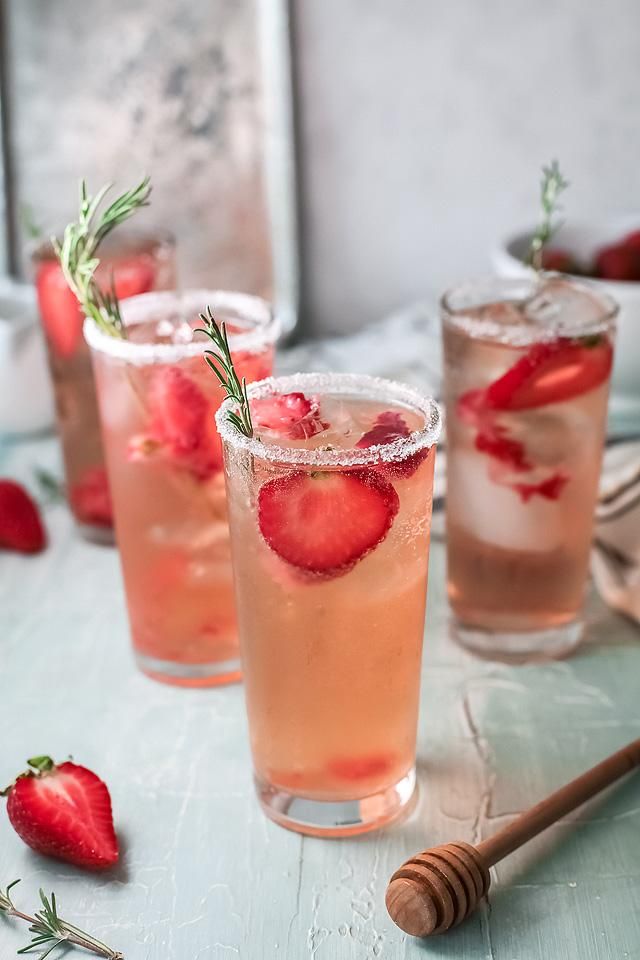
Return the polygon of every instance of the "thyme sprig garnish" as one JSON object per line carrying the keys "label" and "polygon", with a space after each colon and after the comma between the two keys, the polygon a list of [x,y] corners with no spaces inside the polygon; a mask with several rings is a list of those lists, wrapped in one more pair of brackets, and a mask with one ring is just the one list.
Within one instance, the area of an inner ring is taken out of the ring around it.
{"label": "thyme sprig garnish", "polygon": [[562,176],[557,160],[553,159],[549,166],[543,166],[540,193],[542,212],[542,218],[531,240],[527,261],[535,270],[540,271],[542,267],[542,255],[544,247],[555,233],[560,225],[559,221],[554,221],[554,215],[561,209],[558,199],[561,193],[569,187],[569,182]]}
{"label": "thyme sprig garnish", "polygon": [[205,312],[198,315],[204,324],[204,328],[198,328],[198,332],[205,333],[214,343],[216,350],[205,349],[204,353],[205,359],[229,397],[237,403],[239,413],[231,410],[228,414],[228,419],[241,433],[248,437],[253,437],[253,428],[245,378],[240,379],[237,375],[231,355],[225,322],[217,323],[213,316],[211,309],[208,305]]}
{"label": "thyme sprig garnish", "polygon": [[95,273],[100,261],[96,254],[102,241],[113,229],[133,215],[139,208],[148,205],[151,189],[149,177],[145,177],[138,185],[117,198],[103,210],[99,210],[112,185],[107,183],[93,197],[88,194],[85,180],[81,181],[79,214],[77,221],[68,224],[64,232],[62,243],[52,237],[52,244],[60,262],[65,279],[78,300],[86,316],[91,317],[103,331],[115,337],[125,338],[125,330],[121,316],[113,278],[110,291],[102,291],[95,279]]}
{"label": "thyme sprig garnish", "polygon": [[11,896],[11,891],[20,881],[15,879],[4,891],[0,890],[0,913],[29,923],[29,930],[34,936],[28,945],[17,951],[18,956],[31,953],[42,948],[44,952],[40,954],[39,960],[49,957],[58,947],[63,948],[71,945],[85,949],[106,960],[124,960],[123,954],[114,950],[101,941],[60,917],[58,913],[56,898],[54,892],[49,899],[41,888],[39,892],[42,908],[32,916],[21,911],[15,905]]}

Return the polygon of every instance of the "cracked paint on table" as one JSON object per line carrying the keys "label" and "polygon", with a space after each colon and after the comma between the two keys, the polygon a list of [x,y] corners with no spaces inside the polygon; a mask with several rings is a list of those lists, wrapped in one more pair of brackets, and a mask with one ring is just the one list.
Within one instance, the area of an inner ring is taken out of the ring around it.
{"label": "cracked paint on table", "polygon": [[[116,551],[81,542],[63,505],[44,509],[52,545],[35,559],[0,553],[0,730],[0,782],[9,781],[28,756],[46,751],[61,759],[69,753],[101,774],[110,786],[123,853],[121,868],[109,875],[93,876],[33,855],[18,839],[0,813],[0,885],[22,876],[16,902],[33,907],[39,886],[57,893],[62,913],[122,951],[128,960],[351,960],[440,958],[510,960],[608,960],[640,957],[640,777],[631,778],[560,823],[496,867],[491,898],[468,923],[444,937],[421,943],[403,935],[388,919],[383,903],[387,877],[410,855],[423,847],[456,838],[474,842],[489,835],[526,807],[640,733],[640,633],[593,598],[590,605],[591,637],[578,655],[565,662],[517,668],[476,660],[449,642],[444,589],[444,549],[433,543],[424,660],[418,760],[421,799],[410,821],[377,834],[334,842],[302,837],[282,830],[262,817],[253,793],[241,686],[204,690],[173,689],[145,679],[133,666]],[[55,442],[43,440],[0,449],[0,473],[31,481],[35,465],[59,470]],[[0,957],[5,960],[27,941],[27,930],[0,919]]]}

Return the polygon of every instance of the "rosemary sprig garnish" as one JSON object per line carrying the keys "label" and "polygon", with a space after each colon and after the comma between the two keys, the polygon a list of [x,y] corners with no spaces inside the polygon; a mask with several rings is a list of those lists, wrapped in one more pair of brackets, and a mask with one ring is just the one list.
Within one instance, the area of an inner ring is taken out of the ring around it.
{"label": "rosemary sprig garnish", "polygon": [[54,892],[49,899],[40,888],[42,908],[32,916],[17,909],[11,898],[11,891],[20,881],[15,879],[4,891],[0,890],[0,912],[6,916],[20,919],[30,924],[29,930],[34,936],[28,945],[17,951],[17,955],[25,955],[44,947],[44,952],[40,954],[39,960],[49,957],[58,947],[63,948],[70,945],[82,948],[95,954],[105,960],[124,960],[123,954],[114,950],[101,941],[60,917],[57,911],[56,898]]}
{"label": "rosemary sprig garnish", "polygon": [[78,300],[86,316],[91,317],[103,331],[115,337],[124,338],[125,334],[113,279],[109,293],[102,291],[96,281],[94,275],[100,261],[96,254],[101,242],[113,229],[133,215],[139,208],[147,205],[151,189],[149,177],[145,177],[140,184],[120,196],[100,213],[99,209],[112,184],[105,184],[95,196],[89,196],[84,179],[80,186],[80,204],[78,220],[67,225],[61,245],[56,238],[52,238],[52,243],[61,265],[66,281]]}
{"label": "rosemary sprig garnish", "polygon": [[198,332],[204,332],[213,342],[217,351],[205,349],[204,354],[205,359],[229,397],[238,404],[239,414],[231,410],[228,414],[228,419],[241,433],[248,437],[253,437],[253,428],[245,378],[239,379],[234,366],[229,346],[225,322],[217,323],[212,314],[211,309],[208,305],[205,314],[198,315],[204,324],[204,328],[198,328]]}
{"label": "rosemary sprig garnish", "polygon": [[557,198],[569,186],[569,182],[561,174],[557,160],[553,160],[550,165],[542,168],[542,175],[540,196],[542,211],[542,218],[532,238],[528,255],[527,262],[537,271],[542,270],[542,255],[543,249],[561,224],[554,222],[554,215],[561,209]]}

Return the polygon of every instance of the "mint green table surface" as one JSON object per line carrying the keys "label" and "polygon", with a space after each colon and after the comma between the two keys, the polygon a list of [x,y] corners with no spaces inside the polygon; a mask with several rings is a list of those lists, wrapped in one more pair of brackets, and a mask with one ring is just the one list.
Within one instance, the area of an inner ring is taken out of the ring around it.
{"label": "mint green table surface", "polygon": [[[17,838],[0,810],[0,885],[22,877],[15,900],[26,908],[35,906],[38,887],[57,891],[61,912],[122,951],[128,960],[345,960],[442,958],[508,960],[599,960],[640,958],[640,774],[553,828],[496,868],[490,903],[458,931],[423,943],[404,936],[388,919],[383,903],[387,878],[407,856],[428,845],[457,838],[473,842],[489,835],[533,802],[640,733],[640,632],[590,599],[590,640],[575,657],[565,662],[517,668],[472,659],[448,639],[443,545],[432,545],[418,752],[420,800],[413,818],[399,826],[361,839],[334,841],[306,840],[264,819],[253,796],[242,687],[189,691],[152,683],[132,666],[117,551],[85,544],[75,534],[64,506],[45,509],[50,548],[35,559],[0,552],[0,782],[9,781],[28,756],[47,751],[60,759],[70,754],[102,775],[110,786],[124,856],[121,868],[112,875],[94,876],[34,855]],[[0,473],[31,481],[33,466],[47,466],[59,472],[57,448],[51,439],[1,449]],[[25,927],[0,919],[0,959],[7,960],[27,939]]]}

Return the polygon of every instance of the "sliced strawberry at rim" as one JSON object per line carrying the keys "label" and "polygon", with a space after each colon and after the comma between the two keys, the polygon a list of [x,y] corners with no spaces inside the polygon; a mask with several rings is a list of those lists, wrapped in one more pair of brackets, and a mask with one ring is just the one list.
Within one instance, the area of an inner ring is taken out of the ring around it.
{"label": "sliced strawberry at rim", "polygon": [[508,411],[528,410],[551,404],[565,402],[595,389],[607,381],[611,372],[613,355],[612,346],[606,338],[599,337],[592,345],[584,341],[562,338],[546,343],[536,344],[504,374],[486,389],[486,404],[489,409]]}
{"label": "sliced strawberry at rim", "polygon": [[[400,413],[396,411],[385,411],[379,414],[372,428],[364,434],[356,444],[357,448],[365,449],[373,446],[389,444],[402,439],[406,439],[411,433],[410,428]],[[430,448],[426,448],[402,459],[390,461],[384,461],[376,465],[376,468],[387,476],[400,479],[412,476],[428,456]]]}
{"label": "sliced strawberry at rim", "polygon": [[568,475],[557,472],[543,481],[536,483],[517,483],[512,485],[519,495],[524,503],[528,502],[532,497],[538,495],[546,499],[554,501],[559,499],[565,486],[569,479]]}
{"label": "sliced strawberry at rim", "polygon": [[399,508],[399,498],[393,486],[375,470],[309,472],[297,471],[264,483],[258,493],[258,524],[263,537],[268,545],[279,557],[298,569],[325,576],[336,576],[344,573],[379,545],[387,535]]}
{"label": "sliced strawberry at rim", "polygon": [[400,413],[396,411],[386,411],[378,415],[373,427],[363,435],[355,446],[359,448],[366,448],[376,445],[384,445],[409,436],[410,430],[406,422]]}
{"label": "sliced strawberry at rim", "polygon": [[307,439],[328,428],[328,424],[321,419],[318,402],[314,399],[309,399],[301,392],[293,392],[288,394],[278,394],[250,401],[251,414],[257,426],[274,432],[291,439]]}

